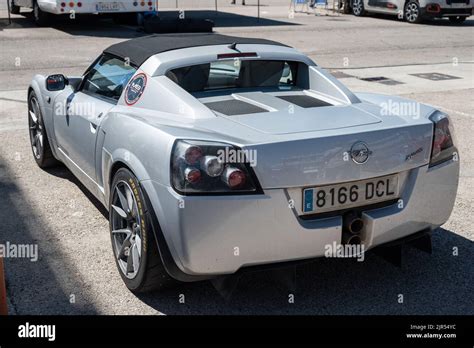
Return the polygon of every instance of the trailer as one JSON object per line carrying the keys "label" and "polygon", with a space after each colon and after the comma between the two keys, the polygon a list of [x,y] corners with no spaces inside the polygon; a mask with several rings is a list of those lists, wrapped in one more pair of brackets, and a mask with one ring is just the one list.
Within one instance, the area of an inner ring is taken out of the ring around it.
{"label": "trailer", "polygon": [[40,26],[44,26],[50,24],[54,19],[54,15],[67,15],[72,16],[84,14],[109,15],[116,19],[120,20],[127,16],[134,15],[145,12],[154,11],[157,7],[157,0],[66,0],[8,0],[10,3],[10,10],[12,14],[19,14],[21,8],[29,8],[33,9],[33,14],[35,22]]}

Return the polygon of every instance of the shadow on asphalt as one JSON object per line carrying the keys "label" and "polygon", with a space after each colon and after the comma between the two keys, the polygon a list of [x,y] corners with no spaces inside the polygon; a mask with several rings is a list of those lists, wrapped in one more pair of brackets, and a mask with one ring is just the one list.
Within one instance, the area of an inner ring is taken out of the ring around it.
{"label": "shadow on asphalt", "polygon": [[[191,10],[185,12],[186,18],[191,19],[191,18],[200,19],[210,19],[215,22],[215,27],[237,27],[260,26],[299,26],[299,23],[267,18],[258,18],[256,8],[254,8],[251,13],[249,10],[249,15],[236,14],[227,12],[206,10]],[[160,14],[160,18],[177,18],[181,14],[177,11],[162,11]]]}
{"label": "shadow on asphalt", "polygon": [[[474,243],[450,231],[440,228],[433,232],[433,254],[429,255],[407,245],[403,250],[403,263],[400,269],[369,251],[364,262],[358,262],[353,259],[329,259],[323,258],[296,268],[296,288],[294,292],[287,288],[270,271],[248,274],[242,278],[230,300],[226,301],[216,293],[210,282],[186,284],[162,293],[139,295],[140,299],[150,306],[167,314],[316,314],[320,315],[337,314],[343,315],[372,314],[404,314],[461,315],[474,314],[472,286],[474,282],[474,273],[469,260],[474,253]],[[180,293],[185,295],[186,303],[181,305],[177,300]],[[294,305],[288,302],[290,292],[294,294]],[[453,247],[458,247],[459,256],[453,256]],[[400,294],[403,295],[403,303],[398,303]]]}
{"label": "shadow on asphalt", "polygon": [[[422,25],[437,26],[474,26],[474,20],[470,16],[465,22],[456,24],[450,22],[448,18],[427,19],[420,23],[415,24],[411,24],[407,22],[403,22],[404,23],[408,25],[418,26]],[[375,13],[370,13],[365,16],[370,18],[370,17],[374,18],[394,21],[398,21],[402,22],[397,17],[398,16]]]}
{"label": "shadow on asphalt", "polygon": [[[115,24],[111,19],[104,16],[82,15],[84,16],[78,16],[74,19],[70,19],[66,16],[56,16],[54,22],[51,27],[67,33],[71,35],[84,35],[96,37],[107,37],[127,39],[146,35],[138,26],[126,26]],[[216,27],[236,27],[259,26],[292,26],[301,24],[266,18],[262,18],[258,19],[256,9],[255,16],[249,16],[236,14],[225,12],[218,12],[207,10],[186,11],[186,19],[210,19],[214,21]],[[0,31],[4,29],[19,29],[28,28],[35,29],[37,27],[33,20],[31,12],[22,12],[22,17],[16,16],[12,18],[12,22],[10,25],[7,18],[0,19]],[[162,11],[159,18],[177,18],[181,14],[177,11]]]}
{"label": "shadow on asphalt", "polygon": [[[94,16],[78,16],[74,20],[58,15],[51,27],[58,30],[62,31],[71,35],[83,35],[95,37],[106,37],[126,39],[129,39],[145,35],[144,33],[137,30],[126,28],[120,25],[115,24],[111,19]],[[0,31],[6,29],[10,30],[17,29],[38,29],[32,17],[32,14],[28,12],[22,12],[22,17],[14,16],[10,25],[7,18],[0,19]]]}
{"label": "shadow on asphalt", "polygon": [[[38,244],[38,262],[33,262],[26,258],[5,258],[5,272],[7,280],[7,291],[13,307],[10,311],[16,312],[17,305],[23,309],[28,307],[28,312],[22,311],[18,314],[93,314],[97,313],[92,303],[85,303],[86,301],[72,305],[69,300],[73,289],[76,296],[83,295],[81,290],[84,286],[82,280],[74,278],[75,270],[74,265],[68,262],[68,258],[56,243],[55,231],[51,230],[44,218],[38,215],[34,208],[24,197],[20,188],[16,185],[15,180],[8,167],[7,161],[0,157],[0,243],[5,245],[7,241],[11,244]],[[58,273],[67,278],[67,285],[58,277]],[[12,289],[16,290],[12,294]]]}
{"label": "shadow on asphalt", "polygon": [[102,215],[104,218],[108,219],[109,215],[107,210],[97,198],[78,180],[66,166],[60,164],[60,165],[44,170],[48,173],[58,178],[69,180],[71,183],[75,184],[90,201],[94,206]]}

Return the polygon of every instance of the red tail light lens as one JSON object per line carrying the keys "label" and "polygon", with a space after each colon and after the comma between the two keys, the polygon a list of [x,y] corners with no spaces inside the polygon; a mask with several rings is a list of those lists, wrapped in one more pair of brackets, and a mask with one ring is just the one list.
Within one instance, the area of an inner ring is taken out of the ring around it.
{"label": "red tail light lens", "polygon": [[442,113],[438,112],[429,118],[433,121],[434,125],[432,148],[430,166],[436,165],[446,161],[452,159],[456,149],[454,145],[454,133],[448,116]]}
{"label": "red tail light lens", "polygon": [[199,182],[201,178],[201,172],[199,169],[193,168],[186,168],[184,172],[184,174],[186,181],[192,184],[195,184]]}
{"label": "red tail light lens", "polygon": [[222,176],[222,180],[232,189],[237,189],[245,185],[246,180],[246,176],[244,172],[239,169],[238,169],[231,167],[227,167]]}
{"label": "red tail light lens", "polygon": [[189,146],[185,151],[184,157],[187,164],[193,165],[199,162],[203,155],[202,149],[200,147],[196,146]]}
{"label": "red tail light lens", "polygon": [[236,152],[243,150],[228,144],[213,142],[185,140],[177,140],[173,148],[171,163],[171,182],[174,189],[179,193],[183,195],[228,194],[242,194],[261,193],[262,191],[250,165],[245,156],[234,156]]}

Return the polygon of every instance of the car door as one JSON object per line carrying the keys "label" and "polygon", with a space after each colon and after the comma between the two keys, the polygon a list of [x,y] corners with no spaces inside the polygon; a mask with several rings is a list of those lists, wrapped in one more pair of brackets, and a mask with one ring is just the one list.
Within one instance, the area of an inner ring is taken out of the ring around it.
{"label": "car door", "polygon": [[55,133],[59,149],[67,156],[69,160],[78,170],[77,176],[84,178],[92,183],[96,182],[97,176],[95,163],[96,143],[103,117],[115,106],[121,95],[124,87],[137,70],[119,58],[108,55],[103,55],[96,62],[85,74],[78,89],[66,98],[65,115],[61,115],[55,112]]}

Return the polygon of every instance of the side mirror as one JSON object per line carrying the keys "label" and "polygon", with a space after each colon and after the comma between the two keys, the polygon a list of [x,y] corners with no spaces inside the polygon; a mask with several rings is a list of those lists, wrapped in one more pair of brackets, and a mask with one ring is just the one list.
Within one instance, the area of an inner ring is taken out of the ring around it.
{"label": "side mirror", "polygon": [[68,85],[72,88],[74,92],[77,92],[82,82],[83,78],[81,77],[69,77],[67,78],[68,82]]}
{"label": "side mirror", "polygon": [[54,74],[56,75],[51,75],[46,78],[46,89],[49,91],[59,91],[64,89],[69,82],[67,78],[64,75],[60,74]]}

